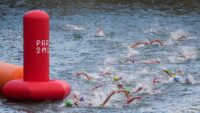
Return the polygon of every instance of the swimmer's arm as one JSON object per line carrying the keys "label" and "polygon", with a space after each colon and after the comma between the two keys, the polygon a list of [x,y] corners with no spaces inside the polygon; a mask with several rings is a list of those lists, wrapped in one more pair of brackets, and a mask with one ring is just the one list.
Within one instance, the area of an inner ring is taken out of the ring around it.
{"label": "swimmer's arm", "polygon": [[164,72],[169,76],[167,77],[172,77],[172,74],[169,72],[165,70],[162,71]]}
{"label": "swimmer's arm", "polygon": [[142,44],[147,45],[150,43],[146,42],[137,42],[135,43],[130,45],[131,48],[135,48],[140,45]]}
{"label": "swimmer's arm", "polygon": [[84,76],[88,79],[86,80],[89,80],[94,79],[92,77],[85,72],[77,72],[76,75],[79,76],[83,75]]}
{"label": "swimmer's arm", "polygon": [[152,43],[157,42],[161,45],[164,45],[164,43],[159,39],[154,40],[150,41],[150,44],[154,44]]}
{"label": "swimmer's arm", "polygon": [[134,94],[137,93],[143,89],[143,87],[139,87],[133,91]]}
{"label": "swimmer's arm", "polygon": [[101,106],[105,106],[105,105],[110,99],[114,94],[119,93],[124,93],[126,95],[127,99],[131,98],[130,93],[129,95],[128,91],[124,90],[116,90],[118,91],[114,91],[110,93],[110,94],[106,99],[101,105]]}
{"label": "swimmer's arm", "polygon": [[140,96],[136,96],[138,97],[133,97],[127,100],[127,104],[129,104],[134,100],[138,99],[139,100],[143,97]]}

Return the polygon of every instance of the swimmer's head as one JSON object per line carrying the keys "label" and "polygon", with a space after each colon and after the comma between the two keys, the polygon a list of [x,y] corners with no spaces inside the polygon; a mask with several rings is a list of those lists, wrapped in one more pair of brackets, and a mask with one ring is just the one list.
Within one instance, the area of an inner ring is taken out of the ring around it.
{"label": "swimmer's head", "polygon": [[131,92],[131,88],[130,87],[126,87],[123,89],[129,93]]}
{"label": "swimmer's head", "polygon": [[185,73],[181,70],[177,70],[176,72],[179,76],[183,76]]}
{"label": "swimmer's head", "polygon": [[120,84],[117,84],[117,88],[122,89],[124,88],[124,85]]}
{"label": "swimmer's head", "polygon": [[113,81],[118,81],[119,79],[119,77],[118,76],[114,76],[113,79]]}
{"label": "swimmer's head", "polygon": [[171,77],[173,78],[176,78],[176,74],[174,73],[173,72]]}
{"label": "swimmer's head", "polygon": [[65,106],[68,107],[72,107],[74,102],[73,101],[72,99],[66,99],[68,100],[64,101]]}
{"label": "swimmer's head", "polygon": [[78,100],[80,101],[84,101],[84,98],[82,97]]}

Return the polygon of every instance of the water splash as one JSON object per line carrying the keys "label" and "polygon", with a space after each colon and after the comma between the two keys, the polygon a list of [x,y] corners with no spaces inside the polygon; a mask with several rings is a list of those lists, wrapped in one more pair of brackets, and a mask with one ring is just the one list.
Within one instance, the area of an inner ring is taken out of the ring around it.
{"label": "water splash", "polygon": [[101,27],[99,28],[98,29],[95,35],[97,37],[101,37],[105,36],[105,35],[102,28]]}
{"label": "water splash", "polygon": [[81,26],[74,25],[70,24],[66,24],[64,27],[64,28],[77,31],[85,31],[86,29]]}
{"label": "water splash", "polygon": [[105,61],[104,59],[104,64],[116,64],[117,63],[117,59],[116,59],[112,57],[106,57]]}
{"label": "water splash", "polygon": [[178,50],[173,52],[173,54],[172,55],[168,57],[169,62],[174,63],[179,63],[184,62],[189,60],[193,60],[197,59],[198,55],[197,49],[195,47],[187,46],[180,46],[182,47],[178,47]]}
{"label": "water splash", "polygon": [[189,35],[186,31],[182,30],[178,30],[174,32],[171,32],[170,34],[170,38],[173,40],[177,41],[182,40],[186,40],[189,36]]}

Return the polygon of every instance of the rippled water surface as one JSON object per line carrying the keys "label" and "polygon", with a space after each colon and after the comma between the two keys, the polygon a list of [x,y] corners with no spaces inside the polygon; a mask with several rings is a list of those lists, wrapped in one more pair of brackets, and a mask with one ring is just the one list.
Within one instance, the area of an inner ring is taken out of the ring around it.
{"label": "rippled water surface", "polygon": [[[123,75],[126,81],[133,79],[137,82],[130,81],[129,85],[133,87],[140,83],[147,83],[155,77],[165,78],[166,76],[160,71],[164,68],[168,68],[174,71],[178,70],[182,70],[187,74],[191,74],[198,83],[199,79],[200,61],[199,62],[200,41],[200,2],[197,0],[185,0],[181,1],[175,0],[170,0],[161,2],[158,0],[136,0],[132,1],[124,0],[113,0],[109,2],[105,0],[93,0],[89,1],[83,0],[76,1],[70,0],[66,0],[43,2],[32,0],[20,0],[16,1],[8,0],[1,0],[0,5],[0,61],[8,62],[14,64],[23,65],[23,24],[22,19],[25,12],[34,9],[39,9],[47,11],[51,17],[50,24],[50,37],[51,41],[50,50],[50,66],[52,79],[63,79],[69,82],[72,86],[73,92],[76,91],[82,92],[99,84],[105,79],[103,78],[90,83],[83,79],[76,77],[75,74],[78,71],[83,70],[95,76],[102,70],[108,68],[112,68],[115,75]],[[126,113],[131,112],[174,113],[175,110],[177,113],[200,112],[200,88],[199,84],[194,84],[164,83],[157,86],[161,93],[151,94],[146,93],[142,94],[143,98],[125,108],[111,101],[105,108],[95,107],[78,107],[68,108],[62,106],[63,101],[37,103],[33,102],[23,103],[17,103],[9,102],[5,103],[5,99],[1,96],[0,103],[0,112],[75,112],[79,113],[82,112],[86,113],[91,112],[122,112]],[[185,33],[188,35],[188,39],[181,41],[174,41],[167,43],[163,46],[147,46],[136,49],[131,49],[127,46],[137,41],[160,39],[167,42],[171,38],[178,32]],[[121,62],[133,53],[138,62],[129,64]],[[111,92],[112,87],[108,85],[98,91],[97,95],[103,93],[104,96]],[[98,105],[103,101],[96,96],[85,94],[94,103]],[[105,33],[105,37],[94,37],[95,33],[101,25]],[[152,64],[140,63],[143,61],[153,60],[160,60],[160,64]],[[187,56],[183,59],[178,56]]]}

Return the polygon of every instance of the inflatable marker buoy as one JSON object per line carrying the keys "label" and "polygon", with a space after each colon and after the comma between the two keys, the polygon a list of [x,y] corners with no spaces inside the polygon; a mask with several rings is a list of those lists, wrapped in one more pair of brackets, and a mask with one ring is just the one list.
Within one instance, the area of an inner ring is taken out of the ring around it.
{"label": "inflatable marker buoy", "polygon": [[24,17],[24,79],[18,80],[12,80],[6,83],[3,88],[3,94],[7,99],[16,100],[32,100],[36,101],[49,100],[58,100],[62,99],[68,95],[70,95],[69,94],[71,90],[70,86],[67,82],[59,80],[49,80],[49,16],[46,12],[38,10],[34,10],[26,13]]}
{"label": "inflatable marker buoy", "polygon": [[19,66],[11,64],[0,62],[0,92],[2,92],[2,89],[5,84],[6,83],[11,80],[20,79],[24,78],[23,77],[23,67],[21,66]]}

